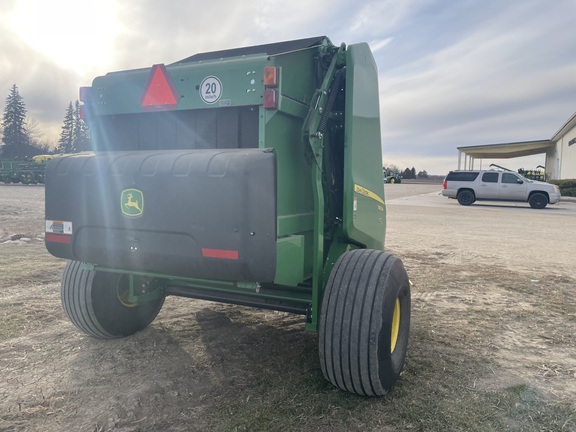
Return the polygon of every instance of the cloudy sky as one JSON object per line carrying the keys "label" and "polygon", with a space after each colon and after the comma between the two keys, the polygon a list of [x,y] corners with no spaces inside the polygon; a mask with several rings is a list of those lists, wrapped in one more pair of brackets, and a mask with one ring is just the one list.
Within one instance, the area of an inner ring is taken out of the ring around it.
{"label": "cloudy sky", "polygon": [[[384,163],[440,174],[457,167],[457,146],[549,139],[576,112],[576,0],[358,0],[352,1],[280,0],[257,0],[250,2],[230,0],[137,0],[2,0],[0,7],[0,97],[2,107],[12,85],[16,84],[26,104],[30,117],[36,120],[41,133],[56,142],[68,102],[78,99],[78,87],[91,84],[93,78],[109,71],[150,66],[157,63],[170,63],[200,52],[323,35],[327,35],[335,44],[365,42],[370,43],[379,68]],[[544,163],[544,155],[528,159],[499,161],[510,168],[529,167]]]}

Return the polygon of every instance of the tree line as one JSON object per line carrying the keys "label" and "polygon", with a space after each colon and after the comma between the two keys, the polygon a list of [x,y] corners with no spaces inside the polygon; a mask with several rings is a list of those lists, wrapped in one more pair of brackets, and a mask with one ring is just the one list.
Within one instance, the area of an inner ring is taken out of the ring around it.
{"label": "tree line", "polygon": [[27,109],[23,98],[19,93],[18,88],[15,83],[11,88],[6,101],[0,126],[2,137],[0,148],[0,158],[4,159],[27,160],[38,154],[66,154],[92,150],[92,143],[89,128],[80,116],[80,104],[78,100],[74,103],[70,102],[65,112],[61,133],[56,147],[46,140],[42,141],[40,134],[37,130],[38,123],[27,116]]}
{"label": "tree line", "polygon": [[408,167],[402,171],[398,166],[391,164],[393,165],[383,166],[383,171],[384,175],[399,174],[401,175],[403,179],[425,179],[429,177],[426,170],[418,171],[417,173],[415,167],[409,168]]}

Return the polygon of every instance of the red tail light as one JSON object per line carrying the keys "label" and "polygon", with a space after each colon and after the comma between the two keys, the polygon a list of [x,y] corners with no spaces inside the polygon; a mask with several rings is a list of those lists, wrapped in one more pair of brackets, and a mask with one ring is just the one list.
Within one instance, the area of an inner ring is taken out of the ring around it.
{"label": "red tail light", "polygon": [[443,189],[447,189],[447,182],[445,179],[443,182]]}
{"label": "red tail light", "polygon": [[88,86],[84,86],[86,87],[80,87],[79,92],[79,96],[80,102],[89,102],[91,99],[92,91],[92,87]]}
{"label": "red tail light", "polygon": [[263,104],[264,108],[270,110],[277,109],[277,97],[276,90],[272,89],[265,89],[263,95]]}

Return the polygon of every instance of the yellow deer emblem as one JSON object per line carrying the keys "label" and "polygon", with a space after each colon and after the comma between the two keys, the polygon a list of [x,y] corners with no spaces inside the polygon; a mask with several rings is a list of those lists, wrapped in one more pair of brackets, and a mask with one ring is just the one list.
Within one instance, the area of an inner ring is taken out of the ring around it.
{"label": "yellow deer emblem", "polygon": [[140,212],[142,212],[137,201],[133,201],[132,199],[133,195],[134,194],[131,193],[127,194],[127,202],[124,204],[126,208],[133,207],[139,211]]}
{"label": "yellow deer emblem", "polygon": [[142,192],[136,189],[127,189],[122,192],[121,203],[121,207],[122,213],[128,216],[140,216],[143,212],[143,207],[144,201]]}

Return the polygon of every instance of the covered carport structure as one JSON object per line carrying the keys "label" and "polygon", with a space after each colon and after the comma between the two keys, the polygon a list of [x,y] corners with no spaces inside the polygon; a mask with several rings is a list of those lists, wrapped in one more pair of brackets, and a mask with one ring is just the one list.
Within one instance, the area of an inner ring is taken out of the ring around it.
{"label": "covered carport structure", "polygon": [[546,140],[530,141],[510,143],[494,144],[462,147],[458,147],[458,169],[475,169],[475,163],[478,159],[481,165],[481,159],[507,159],[540,154],[546,154],[555,148],[555,142],[547,138]]}

